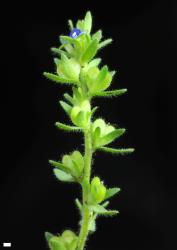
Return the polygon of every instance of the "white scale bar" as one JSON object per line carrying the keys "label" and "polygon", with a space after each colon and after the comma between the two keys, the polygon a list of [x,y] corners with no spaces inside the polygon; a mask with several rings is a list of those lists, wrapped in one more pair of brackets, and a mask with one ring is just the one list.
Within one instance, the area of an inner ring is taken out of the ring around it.
{"label": "white scale bar", "polygon": [[11,243],[3,243],[3,247],[11,247]]}

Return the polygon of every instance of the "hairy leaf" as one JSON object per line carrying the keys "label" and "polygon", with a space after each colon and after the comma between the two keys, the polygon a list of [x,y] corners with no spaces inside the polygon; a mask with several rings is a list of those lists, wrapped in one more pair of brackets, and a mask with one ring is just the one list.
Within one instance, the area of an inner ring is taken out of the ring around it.
{"label": "hairy leaf", "polygon": [[105,91],[101,91],[97,93],[94,93],[93,96],[96,97],[110,97],[119,96],[127,92],[127,89],[117,89],[119,90]]}
{"label": "hairy leaf", "polygon": [[89,208],[90,210],[98,214],[99,215],[109,216],[113,216],[119,213],[117,210],[108,210],[103,207],[104,206],[98,205],[90,205]]}
{"label": "hairy leaf", "polygon": [[109,153],[116,154],[120,155],[118,154],[123,155],[128,154],[133,152],[136,150],[133,148],[121,148],[117,149],[108,147],[102,147],[98,148],[98,150],[103,151]]}
{"label": "hairy leaf", "polygon": [[106,190],[105,200],[110,198],[119,192],[120,192],[121,189],[119,188],[110,188]]}
{"label": "hairy leaf", "polygon": [[55,125],[57,128],[64,130],[68,132],[81,132],[82,130],[82,128],[74,126],[71,126],[60,122],[56,122]]}
{"label": "hairy leaf", "polygon": [[74,85],[72,84],[77,84],[76,82],[71,79],[63,77],[61,77],[57,75],[50,73],[46,72],[42,73],[44,74],[44,76],[50,80],[51,80],[57,83],[64,84],[70,84]]}

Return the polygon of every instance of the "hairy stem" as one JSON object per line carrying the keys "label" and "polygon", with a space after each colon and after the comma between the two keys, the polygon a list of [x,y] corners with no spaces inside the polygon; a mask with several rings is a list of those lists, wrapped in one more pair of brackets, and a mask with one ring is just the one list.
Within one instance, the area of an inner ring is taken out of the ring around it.
{"label": "hairy stem", "polygon": [[90,182],[91,169],[92,155],[92,148],[91,131],[90,124],[89,127],[85,132],[84,134],[85,142],[85,149],[84,162],[85,160],[84,169],[84,176],[83,180],[84,184],[82,187],[83,208],[81,227],[78,241],[78,245],[77,250],[83,250],[87,239],[89,226],[90,212],[87,203],[87,188]]}

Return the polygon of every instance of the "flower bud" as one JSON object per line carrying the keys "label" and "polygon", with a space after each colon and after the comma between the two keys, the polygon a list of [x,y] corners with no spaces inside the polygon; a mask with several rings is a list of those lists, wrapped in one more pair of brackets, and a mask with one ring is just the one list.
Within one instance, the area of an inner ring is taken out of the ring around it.
{"label": "flower bud", "polygon": [[99,203],[103,201],[105,197],[106,192],[106,188],[102,182],[100,181],[99,177],[94,177],[91,182],[91,190],[90,188],[91,194],[91,198],[93,203]]}
{"label": "flower bud", "polygon": [[57,72],[59,76],[64,77],[68,79],[70,79],[77,82],[79,80],[80,68],[80,64],[73,58],[68,59],[66,56],[62,55],[62,57],[57,66]]}
{"label": "flower bud", "polygon": [[80,106],[74,106],[71,111],[70,117],[72,121],[75,125],[81,127],[85,127],[83,128],[87,127],[87,126],[89,122],[91,113],[91,109],[90,104],[88,100],[86,100],[82,102]]}

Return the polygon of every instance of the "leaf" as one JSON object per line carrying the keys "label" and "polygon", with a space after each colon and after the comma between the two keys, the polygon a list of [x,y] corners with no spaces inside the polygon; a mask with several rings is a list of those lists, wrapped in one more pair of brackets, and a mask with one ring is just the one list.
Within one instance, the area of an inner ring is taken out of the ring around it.
{"label": "leaf", "polygon": [[87,62],[91,61],[91,60],[96,54],[98,47],[98,42],[95,38],[90,44],[83,54],[81,58],[81,61],[83,64]]}
{"label": "leaf", "polygon": [[86,14],[84,22],[84,30],[88,32],[89,33],[90,33],[92,26],[92,18],[91,13],[89,10]]}
{"label": "leaf", "polygon": [[58,179],[61,181],[66,182],[75,182],[74,178],[69,174],[66,173],[59,169],[54,168],[56,169],[53,170],[56,177]]}
{"label": "leaf", "polygon": [[62,107],[67,114],[69,115],[72,108],[70,105],[63,101],[61,101],[59,102]]}
{"label": "leaf", "polygon": [[80,199],[75,199],[75,201],[76,205],[80,212],[81,214],[82,212],[82,205],[79,200]]}
{"label": "leaf", "polygon": [[60,49],[56,48],[52,47],[54,48],[51,48],[51,51],[56,54],[60,55],[63,54],[68,55],[68,53]]}
{"label": "leaf", "polygon": [[66,84],[73,84],[71,85],[76,84],[77,86],[76,81],[75,83],[72,79],[64,78],[66,77],[61,77],[57,75],[51,73],[45,72],[44,71],[43,75],[50,80],[51,80],[57,83]]}
{"label": "leaf", "polygon": [[62,72],[65,77],[66,78],[71,79],[71,82],[75,83],[79,83],[78,77],[80,70],[80,66],[78,62],[74,59],[70,59],[65,55],[63,54],[61,55],[60,68]]}
{"label": "leaf", "polygon": [[97,32],[92,35],[92,39],[97,39],[99,42],[102,38],[102,30],[98,30]]}
{"label": "leaf", "polygon": [[70,30],[73,30],[74,26],[72,20],[68,20],[68,23]]}
{"label": "leaf", "polygon": [[90,233],[92,233],[96,231],[96,220],[97,214],[94,214],[90,220],[89,223],[88,229]]}
{"label": "leaf", "polygon": [[120,192],[121,189],[119,188],[110,188],[106,190],[106,191],[105,199],[103,200],[105,200],[110,198],[119,192]]}
{"label": "leaf", "polygon": [[99,143],[95,146],[100,147],[102,147],[100,146],[106,145],[110,143],[115,140],[115,139],[120,137],[121,135],[125,133],[126,130],[124,129],[115,129],[115,130],[109,133],[101,138],[100,139],[98,142]]}
{"label": "leaf", "polygon": [[133,148],[120,148],[118,149],[106,147],[99,147],[98,150],[103,151],[109,153],[116,154],[120,155],[118,154],[123,155],[128,154],[133,152],[136,150]]}
{"label": "leaf", "polygon": [[127,92],[127,89],[119,89],[115,90],[109,91],[104,91],[96,93],[93,94],[94,97],[110,97],[119,96]]}
{"label": "leaf", "polygon": [[72,38],[68,36],[60,36],[60,40],[63,42],[61,43],[65,42],[69,42],[67,43],[73,44],[77,46],[80,46],[80,42],[76,39]]}
{"label": "leaf", "polygon": [[88,68],[95,67],[99,65],[101,61],[101,58],[96,58],[91,61],[90,62],[88,65]]}
{"label": "leaf", "polygon": [[54,62],[57,67],[60,61],[58,58],[54,58]]}
{"label": "leaf", "polygon": [[49,160],[49,163],[54,167],[59,168],[59,169],[68,173],[70,173],[70,169],[69,171],[68,167],[61,163],[53,160]]}
{"label": "leaf", "polygon": [[95,87],[93,91],[94,92],[98,92],[102,90],[104,90],[109,87],[110,83],[111,83],[112,77],[108,70],[108,68],[105,64],[105,66],[103,66],[96,79],[95,83]]}
{"label": "leaf", "polygon": [[102,42],[98,45],[99,50],[100,49],[106,46],[111,43],[112,43],[113,40],[110,38],[111,39],[107,39]]}
{"label": "leaf", "polygon": [[107,202],[102,203],[102,205],[104,208],[108,206],[110,202],[109,201],[105,201]]}
{"label": "leaf", "polygon": [[69,245],[69,250],[76,250],[78,239],[76,238],[74,239],[73,239],[71,243]]}
{"label": "leaf", "polygon": [[51,250],[66,250],[65,245],[64,247],[64,243],[59,237],[55,236],[50,240],[49,245]]}
{"label": "leaf", "polygon": [[84,20],[78,20],[76,26],[76,27],[82,31],[84,30]]}
{"label": "leaf", "polygon": [[117,210],[108,210],[103,207],[104,206],[98,205],[90,205],[89,208],[90,210],[98,214],[99,215],[109,216],[113,216],[119,213]]}
{"label": "leaf", "polygon": [[45,232],[45,235],[44,233],[46,241],[49,242],[50,239],[54,237],[54,235],[49,232]]}
{"label": "leaf", "polygon": [[65,131],[70,132],[81,132],[82,130],[82,128],[74,126],[71,126],[60,122],[56,122],[55,125],[56,127]]}
{"label": "leaf", "polygon": [[100,138],[101,132],[101,128],[100,127],[96,127],[95,131],[94,129],[93,138],[93,147],[96,148],[97,146],[97,141],[98,143]]}
{"label": "leaf", "polygon": [[74,101],[72,97],[67,93],[64,94],[65,99],[73,105],[74,105]]}
{"label": "leaf", "polygon": [[98,108],[98,106],[95,106],[91,111],[91,115],[93,116],[97,110]]}

